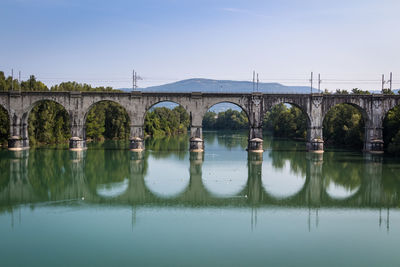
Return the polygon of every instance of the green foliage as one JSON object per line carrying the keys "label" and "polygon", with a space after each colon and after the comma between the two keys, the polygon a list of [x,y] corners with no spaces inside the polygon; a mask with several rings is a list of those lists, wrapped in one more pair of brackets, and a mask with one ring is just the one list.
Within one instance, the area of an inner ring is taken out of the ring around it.
{"label": "green foliage", "polygon": [[357,88],[353,88],[351,92],[351,94],[362,95],[369,95],[372,94],[368,91],[365,91]]}
{"label": "green foliage", "polygon": [[86,84],[81,84],[76,82],[72,82],[71,81],[67,82],[63,82],[58,85],[56,85],[52,86],[50,90],[53,91],[80,91],[84,92],[89,91],[112,91],[116,92],[118,90],[113,90],[113,88],[111,87],[91,87],[90,85]]}
{"label": "green foliage", "polygon": [[42,101],[37,105],[33,108],[29,115],[28,122],[28,131],[30,143],[33,145],[40,143],[52,144],[56,143],[60,143],[64,142],[70,138],[70,126],[69,117],[67,111],[59,104],[55,102],[51,101]]}
{"label": "green foliage", "polygon": [[87,116],[86,123],[86,134],[87,138],[99,141],[106,139],[129,139],[130,125],[129,117],[126,111],[123,107],[116,103],[107,101],[105,101],[96,104],[91,108]]}
{"label": "green foliage", "polygon": [[343,147],[362,148],[363,144],[364,136],[364,121],[361,114],[358,109],[348,104],[341,104],[332,108],[326,115],[323,124],[323,132],[325,144],[329,145],[333,145]]}
{"label": "green foliage", "polygon": [[346,90],[336,89],[335,95],[336,94],[348,95],[350,93]]}
{"label": "green foliage", "polygon": [[203,128],[206,130],[223,130],[221,129],[237,130],[248,129],[248,118],[245,112],[243,111],[240,112],[236,110],[229,109],[221,113],[216,114],[215,112],[207,112],[204,117],[203,122]]}
{"label": "green foliage", "polygon": [[400,153],[400,106],[396,106],[388,112],[384,120],[383,125],[383,134],[384,140],[383,140],[387,150],[389,153],[399,155]]}
{"label": "green foliage", "polygon": [[9,130],[10,126],[9,117],[8,113],[4,108],[0,107],[0,144],[3,144],[7,142],[9,135]]}
{"label": "green foliage", "polygon": [[390,95],[394,95],[395,93],[390,89],[383,89],[382,92],[382,94]]}
{"label": "green foliage", "polygon": [[12,77],[11,76],[7,77],[5,77],[4,72],[0,71],[0,91],[11,91],[13,87],[14,90],[19,90],[21,89],[21,85],[19,84],[17,79],[12,79]]}
{"label": "green foliage", "polygon": [[[57,197],[62,196],[66,189],[74,184],[70,161],[71,162],[69,154],[63,150],[49,149],[42,149],[36,150],[34,149],[29,152],[28,168],[29,172],[29,183],[32,187],[35,193],[40,199],[53,200],[57,200]],[[69,194],[68,197],[72,197]]]}
{"label": "green foliage", "polygon": [[292,105],[289,109],[285,104],[279,104],[274,106],[271,110],[267,112],[264,118],[263,125],[264,129],[272,131],[274,136],[278,136],[282,137],[293,138],[306,139],[308,121],[307,120],[307,116],[298,108]]}
{"label": "green foliage", "polygon": [[171,109],[164,107],[157,107],[147,113],[145,119],[145,124],[144,126],[146,135],[157,136],[162,136],[167,135],[167,136],[179,134],[186,133],[190,125],[190,117],[182,106],[178,106],[173,109]]}

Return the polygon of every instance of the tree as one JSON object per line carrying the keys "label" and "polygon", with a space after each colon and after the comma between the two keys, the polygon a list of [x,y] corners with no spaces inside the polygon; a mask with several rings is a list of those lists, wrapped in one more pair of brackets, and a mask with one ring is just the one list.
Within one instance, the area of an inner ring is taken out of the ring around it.
{"label": "tree", "polygon": [[326,115],[323,124],[323,132],[325,144],[346,147],[360,148],[363,146],[364,136],[364,121],[360,112],[354,107],[348,104],[339,104],[331,109]]}

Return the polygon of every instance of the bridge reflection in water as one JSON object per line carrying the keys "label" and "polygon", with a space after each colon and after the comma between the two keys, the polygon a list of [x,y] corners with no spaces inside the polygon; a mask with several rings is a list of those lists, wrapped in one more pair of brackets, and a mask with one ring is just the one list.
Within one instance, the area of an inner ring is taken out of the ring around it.
{"label": "bridge reflection in water", "polygon": [[[233,194],[219,195],[213,192],[212,183],[205,186],[203,170],[205,163],[213,154],[194,153],[183,151],[171,151],[163,153],[152,153],[155,151],[133,152],[126,150],[101,150],[77,151],[76,152],[63,150],[2,151],[0,186],[0,211],[9,211],[20,204],[28,204],[34,207],[43,203],[54,204],[65,201],[82,201],[93,204],[144,206],[179,206],[198,207],[215,206],[250,207],[279,206],[316,209],[324,207],[353,208],[390,208],[399,206],[399,190],[398,179],[388,179],[396,173],[396,167],[387,163],[383,169],[383,157],[376,155],[358,156],[352,159],[352,154],[341,153],[339,157],[334,153],[316,154],[304,152],[271,150],[266,152],[263,159],[261,154],[247,153],[247,176],[237,192]],[[156,165],[157,160],[162,161],[172,157],[178,157],[186,170],[186,177],[180,177],[174,182],[179,186],[178,190],[172,190],[172,194],[161,194],[155,190],[149,177],[149,169],[161,167]],[[282,171],[289,164],[289,172],[298,176],[303,181],[299,188],[289,195],[280,195],[272,194],[268,184],[267,170],[274,168]],[[229,180],[220,186],[229,186]]]}

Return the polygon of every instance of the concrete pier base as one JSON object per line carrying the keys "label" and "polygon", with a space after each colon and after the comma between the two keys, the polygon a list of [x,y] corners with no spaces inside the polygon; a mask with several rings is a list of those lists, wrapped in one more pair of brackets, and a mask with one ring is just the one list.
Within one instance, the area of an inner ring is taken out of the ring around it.
{"label": "concrete pier base", "polygon": [[135,137],[130,139],[130,151],[139,152],[143,151],[145,148],[144,144],[144,140],[142,138],[138,137]]}
{"label": "concrete pier base", "polygon": [[69,148],[72,151],[81,151],[87,149],[86,142],[86,141],[79,137],[72,137],[71,139],[70,137]]}
{"label": "concrete pier base", "polygon": [[368,144],[365,146],[369,147],[369,149],[365,151],[372,154],[383,154],[384,152],[384,141],[379,139],[374,139],[370,141],[369,146]]}
{"label": "concrete pier base", "polygon": [[307,148],[308,152],[317,153],[323,153],[324,151],[324,141],[322,139],[314,138],[316,139],[312,139],[310,143],[309,141],[307,144]]}
{"label": "concrete pier base", "polygon": [[203,152],[204,150],[204,142],[201,138],[195,137],[194,137],[190,139],[190,151],[193,152]]}
{"label": "concrete pier base", "polygon": [[257,153],[262,153],[264,152],[263,147],[263,140],[260,138],[254,138],[248,141],[248,146],[247,150],[250,152]]}
{"label": "concrete pier base", "polygon": [[27,138],[23,138],[19,136],[13,136],[8,139],[8,150],[13,151],[19,151],[29,149],[29,141]]}

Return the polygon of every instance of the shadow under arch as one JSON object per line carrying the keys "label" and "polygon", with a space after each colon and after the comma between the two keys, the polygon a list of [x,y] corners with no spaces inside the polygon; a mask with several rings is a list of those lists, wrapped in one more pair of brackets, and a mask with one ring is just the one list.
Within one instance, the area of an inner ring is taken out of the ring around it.
{"label": "shadow under arch", "polygon": [[[21,122],[22,126],[22,137],[30,140],[31,143],[32,139],[32,134],[35,134],[32,131],[36,130],[41,127],[45,127],[42,123],[37,124],[35,129],[30,129],[30,121],[31,119],[35,120],[39,118],[33,118],[32,111],[40,112],[46,109],[55,113],[53,120],[55,124],[60,117],[62,120],[61,130],[60,128],[57,129],[63,132],[64,136],[61,141],[65,141],[69,139],[71,135],[71,131],[72,115],[68,109],[64,105],[58,101],[51,99],[42,99],[32,103],[23,113]],[[55,132],[58,130],[54,127],[50,128]],[[60,125],[57,126],[60,127]]]}
{"label": "shadow under arch", "polygon": [[[356,104],[349,102],[343,102],[331,106],[323,112],[322,122],[323,128],[323,139],[326,145],[332,144],[341,146],[362,148],[366,139],[367,132],[366,128],[369,122],[369,116],[365,109]],[[359,118],[353,117],[357,113],[362,116]]]}
{"label": "shadow under arch", "polygon": [[[118,136],[104,136],[107,138],[111,139],[115,137],[119,139],[128,139],[130,131],[130,125],[131,119],[126,107],[115,101],[104,99],[106,100],[101,100],[93,103],[87,108],[83,117],[83,125],[84,123],[83,132],[84,141],[87,137],[88,127],[88,118],[90,121],[99,120],[105,120],[99,122],[104,123],[104,134],[108,135],[117,132]],[[123,116],[115,116],[119,119],[123,119],[122,123],[119,127],[119,129],[111,129],[111,133],[110,132],[106,132],[109,128],[106,127],[112,127],[116,124],[112,121],[110,125],[106,125],[113,118],[108,118],[107,115],[111,111]],[[104,114],[98,113],[93,115],[92,113],[96,107],[99,107],[100,111],[105,113]],[[99,117],[100,115],[104,115],[104,118]],[[107,106],[106,104],[111,104]]]}

